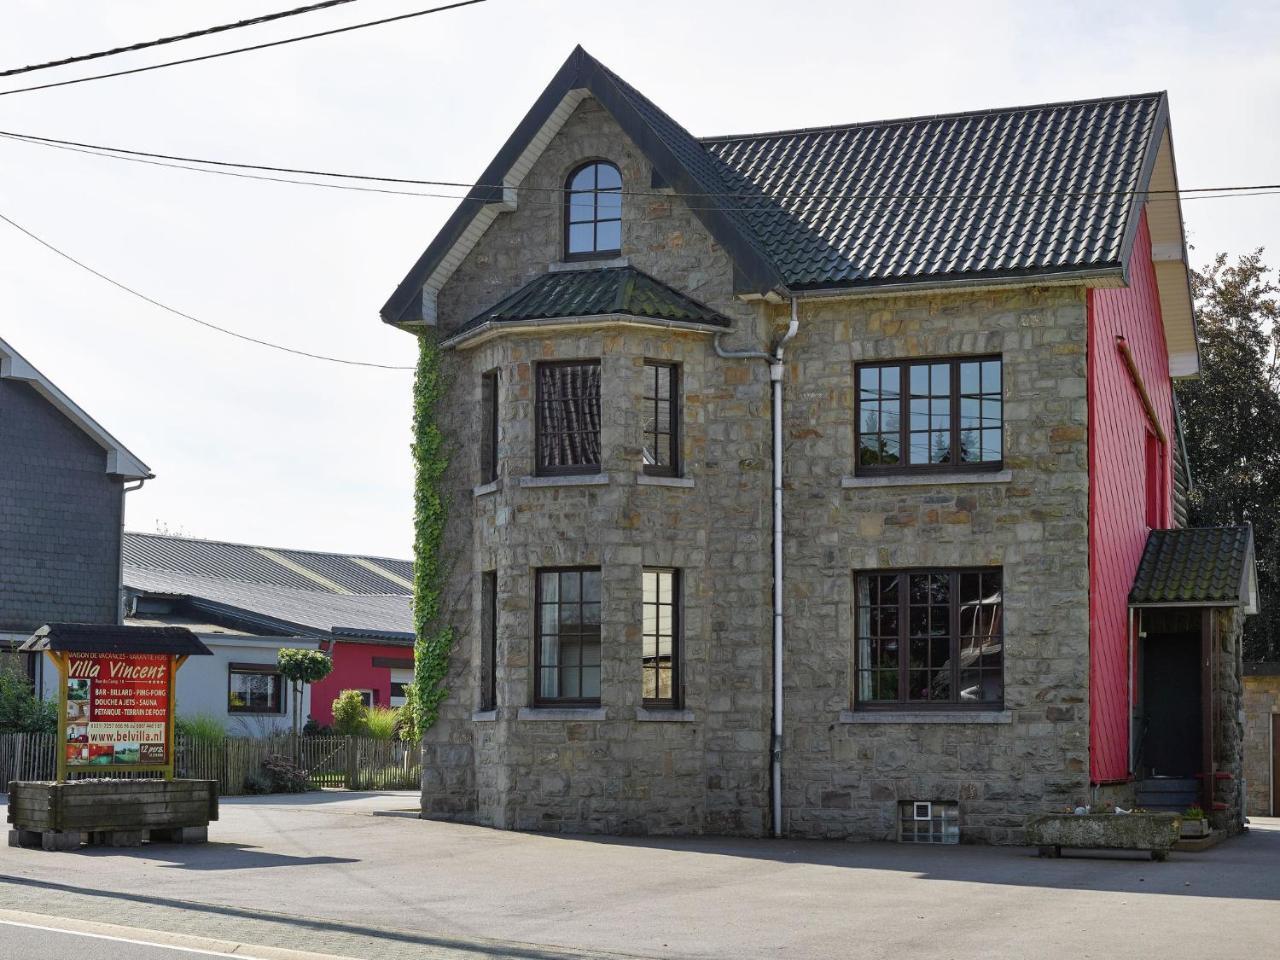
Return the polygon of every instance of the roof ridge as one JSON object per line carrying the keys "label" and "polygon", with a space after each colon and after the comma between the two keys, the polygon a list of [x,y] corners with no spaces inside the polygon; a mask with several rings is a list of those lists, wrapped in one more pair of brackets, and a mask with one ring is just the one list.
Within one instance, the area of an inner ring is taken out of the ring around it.
{"label": "roof ridge", "polygon": [[201,543],[226,546],[233,546],[256,550],[281,551],[318,556],[346,558],[359,557],[375,561],[379,560],[400,563],[412,563],[411,559],[381,556],[373,554],[314,550],[299,548],[273,546],[235,541],[148,532],[130,531],[126,530],[123,534],[127,537],[144,537],[153,539],[192,543]]}
{"label": "roof ridge", "polygon": [[882,119],[807,127],[789,128],[767,131],[697,137],[698,142],[703,145],[735,141],[831,132],[846,130],[910,124],[949,119],[959,119],[1082,106],[1130,101],[1142,101],[1161,98],[1167,95],[1167,91],[1161,90],[1150,92],[1028,104]]}

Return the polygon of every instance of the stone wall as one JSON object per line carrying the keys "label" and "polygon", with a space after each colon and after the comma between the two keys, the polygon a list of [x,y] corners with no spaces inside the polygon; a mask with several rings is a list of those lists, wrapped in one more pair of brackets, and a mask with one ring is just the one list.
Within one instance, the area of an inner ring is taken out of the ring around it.
{"label": "stone wall", "polygon": [[[448,602],[458,635],[448,681],[451,693],[425,743],[423,814],[520,829],[761,834],[768,828],[771,577],[769,382],[763,362],[718,359],[707,336],[604,325],[561,334],[514,332],[446,355],[451,386],[443,424],[451,440]],[[787,556],[786,829],[792,836],[892,837],[898,799],[958,800],[966,840],[1016,841],[1024,816],[1085,801],[1088,791],[1087,505],[1084,296],[1077,288],[1047,288],[934,296],[805,302],[786,378]],[[1006,710],[963,722],[866,723],[850,708],[854,570],[935,565],[1002,565],[1005,572]],[[861,358],[1003,353],[1005,358],[1006,476],[975,483],[845,487],[853,465],[853,363]],[[533,709],[534,571],[554,565],[599,565],[604,579],[602,707],[562,714]],[[732,346],[761,348],[787,316],[732,299],[729,260],[678,198],[628,196],[624,203],[623,258],[735,319]],[[538,360],[601,358],[603,483],[533,485],[533,376]],[[523,191],[518,210],[500,216],[439,294],[439,337],[456,328],[560,259],[560,205]],[[684,712],[655,722],[640,709],[640,572],[645,565],[677,566],[684,572]],[[643,483],[640,466],[639,368],[646,356],[680,362],[683,382],[683,455],[688,486]],[[597,103],[582,103],[530,172],[528,186],[558,187],[582,158],[606,157],[619,165],[628,189],[651,190],[648,164]],[[479,715],[480,571],[498,574],[498,709]],[[473,492],[479,480],[480,374],[500,371],[499,484]]]}
{"label": "stone wall", "polygon": [[1242,780],[1244,776],[1245,732],[1242,716],[1245,708],[1242,678],[1242,647],[1244,615],[1235,608],[1213,610],[1215,651],[1214,702],[1214,756],[1216,771],[1228,774],[1230,778],[1218,779],[1215,784],[1215,801],[1225,805],[1226,810],[1210,814],[1213,826],[1231,833],[1239,832],[1243,826]]}
{"label": "stone wall", "polygon": [[1245,676],[1243,683],[1244,734],[1243,759],[1243,773],[1247,790],[1246,811],[1249,816],[1269,816],[1273,815],[1271,777],[1273,716],[1280,713],[1280,665],[1273,665],[1274,672],[1269,674],[1252,673]]}

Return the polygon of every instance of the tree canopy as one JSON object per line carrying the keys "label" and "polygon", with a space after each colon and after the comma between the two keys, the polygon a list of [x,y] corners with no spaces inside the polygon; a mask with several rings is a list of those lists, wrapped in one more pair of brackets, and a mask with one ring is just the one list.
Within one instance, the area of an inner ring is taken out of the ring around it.
{"label": "tree canopy", "polygon": [[1280,660],[1280,349],[1278,278],[1264,262],[1261,248],[1230,263],[1227,254],[1219,254],[1203,271],[1192,273],[1201,353],[1200,379],[1179,382],[1177,388],[1193,485],[1189,507],[1193,527],[1253,523],[1258,570],[1261,612],[1247,621],[1244,650],[1245,660]]}

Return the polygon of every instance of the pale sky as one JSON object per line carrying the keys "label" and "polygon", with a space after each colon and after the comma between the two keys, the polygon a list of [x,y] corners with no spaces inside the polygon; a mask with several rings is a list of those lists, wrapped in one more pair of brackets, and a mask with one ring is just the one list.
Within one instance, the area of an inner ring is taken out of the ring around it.
{"label": "pale sky", "polygon": [[[171,154],[441,180],[474,181],[577,42],[699,136],[809,126],[1167,89],[1182,187],[1280,182],[1280,9],[1277,3],[860,3],[825,0],[652,0],[622,4],[596,0],[492,0],[477,6],[272,50],[59,89],[0,97],[0,129]],[[411,556],[410,374],[336,367],[232,340],[155,309],[74,268],[0,222],[0,334],[151,466],[157,477],[128,498],[128,527],[277,546]],[[211,322],[306,350],[383,363],[412,364],[413,339],[379,322],[378,308],[455,206],[454,201],[274,184],[129,163],[0,140],[0,212],[124,284]],[[224,0],[220,2],[1,0],[0,69],[131,43],[299,5],[291,0]],[[1218,249],[1237,253],[1266,245],[1280,266],[1280,196],[1188,201],[1183,207],[1197,265]],[[98,62],[117,69],[426,8],[432,0],[363,0],[275,24]],[[0,80],[0,90],[97,71],[88,64]]]}

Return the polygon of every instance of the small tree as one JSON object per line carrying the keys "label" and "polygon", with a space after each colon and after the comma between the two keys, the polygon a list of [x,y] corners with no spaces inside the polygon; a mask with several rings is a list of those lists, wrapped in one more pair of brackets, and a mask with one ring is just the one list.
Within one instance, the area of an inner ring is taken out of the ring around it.
{"label": "small tree", "polygon": [[344,690],[333,702],[332,708],[334,733],[340,736],[356,736],[365,732],[367,717],[367,709],[362,700],[360,692],[355,690]]}
{"label": "small tree", "polygon": [[301,697],[303,684],[312,684],[327,677],[332,669],[332,660],[325,654],[317,650],[293,648],[282,648],[278,654],[278,664],[281,674],[290,681],[293,695],[293,732],[295,737],[301,733]]}
{"label": "small tree", "polygon": [[28,680],[16,667],[16,657],[11,664],[8,655],[0,654],[0,733],[51,733],[57,730],[56,705],[37,696]]}

